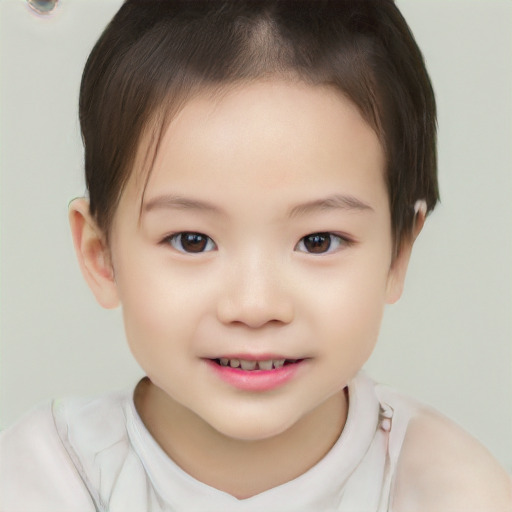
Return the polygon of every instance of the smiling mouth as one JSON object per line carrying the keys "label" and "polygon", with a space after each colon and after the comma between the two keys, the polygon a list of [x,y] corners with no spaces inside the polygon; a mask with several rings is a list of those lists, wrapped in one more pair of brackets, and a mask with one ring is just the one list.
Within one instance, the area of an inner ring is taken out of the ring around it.
{"label": "smiling mouth", "polygon": [[262,370],[266,371],[278,369],[288,365],[300,362],[303,359],[283,359],[253,360],[248,360],[232,358],[219,358],[211,360],[220,366],[225,367],[237,368],[246,371],[253,371]]}

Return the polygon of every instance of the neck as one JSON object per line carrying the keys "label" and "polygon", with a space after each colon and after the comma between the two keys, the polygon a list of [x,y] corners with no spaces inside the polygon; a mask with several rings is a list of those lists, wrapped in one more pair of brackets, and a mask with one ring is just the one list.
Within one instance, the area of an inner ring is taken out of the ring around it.
{"label": "neck", "polygon": [[136,408],[148,430],[169,457],[185,471],[197,480],[241,499],[247,498],[287,482],[301,475],[322,459],[332,447],[340,435],[346,422],[348,401],[345,391],[341,391],[328,399],[281,434],[265,439],[250,441],[235,439],[218,432],[193,412],[175,401],[146,378],[139,383],[134,394]]}

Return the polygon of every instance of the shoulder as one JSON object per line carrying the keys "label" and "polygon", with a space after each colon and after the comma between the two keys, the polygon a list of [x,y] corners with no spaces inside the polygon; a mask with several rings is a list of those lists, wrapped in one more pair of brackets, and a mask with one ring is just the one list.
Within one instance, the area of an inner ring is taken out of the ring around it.
{"label": "shoulder", "polygon": [[14,512],[30,511],[62,511],[66,510],[87,511],[94,510],[93,504],[65,450],[57,433],[51,403],[47,403],[32,410],[14,425],[0,434],[0,491],[3,509]]}
{"label": "shoulder", "polygon": [[44,512],[48,511],[57,512],[87,512],[96,510],[95,503],[102,499],[98,491],[105,488],[105,482],[122,467],[129,453],[129,444],[126,428],[126,419],[123,407],[127,397],[127,393],[111,393],[92,399],[75,398],[49,402],[30,411],[15,424],[0,434],[0,493],[4,509],[10,512]]}
{"label": "shoulder", "polygon": [[478,512],[486,510],[497,512],[509,512],[512,508],[512,481],[505,471],[484,447],[460,427],[439,413],[426,407],[418,406],[409,421],[397,467],[394,506],[395,512],[452,511]]}

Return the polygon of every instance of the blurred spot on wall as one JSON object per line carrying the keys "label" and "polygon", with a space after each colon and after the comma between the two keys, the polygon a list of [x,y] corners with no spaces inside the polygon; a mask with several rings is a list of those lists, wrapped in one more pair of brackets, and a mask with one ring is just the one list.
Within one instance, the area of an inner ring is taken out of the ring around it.
{"label": "blurred spot on wall", "polygon": [[46,15],[52,13],[57,6],[59,0],[27,0],[28,4],[31,9],[39,14]]}

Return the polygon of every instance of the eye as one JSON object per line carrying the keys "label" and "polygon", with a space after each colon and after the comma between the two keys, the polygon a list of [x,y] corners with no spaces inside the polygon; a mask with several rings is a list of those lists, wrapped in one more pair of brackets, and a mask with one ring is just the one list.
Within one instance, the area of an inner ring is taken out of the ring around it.
{"label": "eye", "polygon": [[216,249],[216,245],[212,239],[206,235],[194,232],[180,232],[166,238],[164,241],[169,244],[178,251],[184,253],[200,253],[212,251]]}
{"label": "eye", "polygon": [[324,232],[310,234],[304,237],[300,240],[295,249],[299,251],[314,254],[322,254],[334,252],[341,247],[349,245],[350,241],[343,237],[332,233]]}

